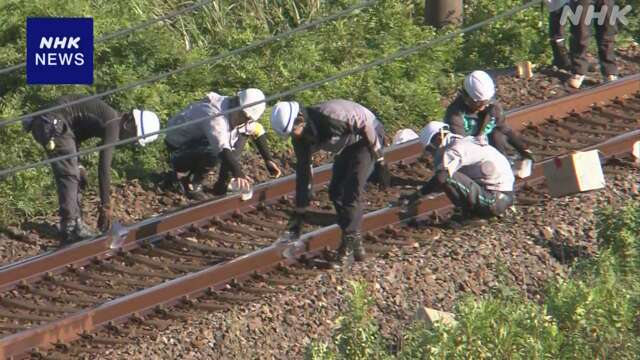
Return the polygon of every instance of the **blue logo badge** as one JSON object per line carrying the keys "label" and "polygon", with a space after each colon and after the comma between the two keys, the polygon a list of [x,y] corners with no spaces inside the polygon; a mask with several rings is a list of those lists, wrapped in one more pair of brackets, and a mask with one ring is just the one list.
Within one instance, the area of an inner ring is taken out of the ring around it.
{"label": "blue logo badge", "polygon": [[93,54],[94,50],[93,27],[93,18],[50,18],[28,17],[27,22],[27,84],[93,84]]}

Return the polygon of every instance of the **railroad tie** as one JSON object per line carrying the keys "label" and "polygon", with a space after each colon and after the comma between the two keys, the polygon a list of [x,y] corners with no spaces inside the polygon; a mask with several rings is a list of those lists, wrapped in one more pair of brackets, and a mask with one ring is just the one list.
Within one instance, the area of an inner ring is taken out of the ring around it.
{"label": "railroad tie", "polygon": [[181,238],[177,238],[173,240],[179,244],[185,246],[197,249],[203,251],[208,252],[227,258],[241,256],[249,253],[252,251],[245,249],[226,248],[220,247],[214,247],[204,244],[193,242]]}
{"label": "railroad tie", "polygon": [[4,308],[0,308],[0,317],[4,317],[10,319],[22,320],[29,321],[37,321],[35,322],[44,321],[50,321],[54,319],[53,317],[49,317],[31,314],[14,313]]}
{"label": "railroad tie", "polygon": [[169,273],[163,272],[157,272],[146,270],[135,269],[128,267],[110,263],[101,263],[100,267],[107,271],[123,273],[129,275],[140,277],[155,277],[165,279],[171,279],[175,278],[175,275]]}
{"label": "railroad tie", "polygon": [[88,293],[99,294],[99,295],[106,294],[110,295],[121,296],[125,295],[129,293],[129,291],[118,290],[101,287],[96,287],[80,284],[76,282],[72,281],[64,280],[58,280],[52,279],[51,281],[58,286],[74,290]]}
{"label": "railroad tie", "polygon": [[0,304],[8,308],[19,308],[32,311],[36,311],[41,312],[62,314],[69,313],[73,313],[78,311],[78,308],[66,307],[60,307],[55,305],[49,304],[34,304],[22,301],[15,301],[4,297],[0,299]]}
{"label": "railroad tie", "polygon": [[90,298],[85,296],[75,295],[72,296],[63,294],[59,294],[42,289],[35,286],[24,286],[23,289],[31,293],[51,300],[63,302],[72,303],[79,305],[90,305],[94,304],[99,301],[97,298]]}

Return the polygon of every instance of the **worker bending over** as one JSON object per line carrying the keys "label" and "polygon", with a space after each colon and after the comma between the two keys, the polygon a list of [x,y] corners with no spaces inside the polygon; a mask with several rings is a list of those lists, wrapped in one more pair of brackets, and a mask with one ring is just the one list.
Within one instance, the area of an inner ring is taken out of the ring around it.
{"label": "worker bending over", "polygon": [[362,196],[364,187],[376,164],[388,174],[383,155],[384,131],[383,126],[372,111],[357,103],[346,100],[332,100],[309,107],[303,107],[297,102],[280,102],[274,107],[271,118],[272,128],[280,135],[284,137],[292,135],[292,142],[297,160],[296,167],[296,209],[287,226],[287,232],[280,241],[293,241],[301,235],[306,209],[310,201],[311,155],[320,149],[336,154],[333,164],[332,176],[329,187],[329,195],[335,207],[339,225],[342,231],[342,240],[333,263],[334,269],[351,263],[353,259],[360,261],[364,260],[365,252],[360,231],[363,215]]}
{"label": "worker bending over", "polygon": [[[31,132],[36,141],[42,145],[50,158],[76,153],[81,143],[88,139],[97,138],[101,139],[100,145],[107,145],[125,139],[158,131],[160,127],[159,119],[155,113],[136,109],[125,113],[118,112],[101,100],[96,99],[69,106],[24,120],[23,128],[27,131]],[[63,238],[62,245],[90,238],[96,236],[83,221],[79,197],[81,182],[86,183],[86,175],[79,165],[78,156],[51,163],[56,184],[59,202],[60,230]],[[110,191],[111,166],[114,148],[110,147],[100,151],[98,172],[99,176],[99,189],[101,201],[98,212],[98,226],[101,231],[105,231],[111,227],[112,210]],[[79,94],[60,97],[51,106],[64,105],[82,98]],[[138,139],[138,144],[142,146],[155,140],[157,135]]]}
{"label": "worker bending over", "polygon": [[[252,181],[245,176],[239,163],[239,159],[247,139],[251,137],[265,162],[267,170],[275,177],[281,176],[281,170],[273,159],[267,146],[264,128],[258,121],[265,109],[264,94],[258,89],[251,88],[239,92],[234,96],[224,96],[211,92],[203,99],[193,103],[169,120],[168,127],[192,122],[191,124],[172,130],[167,134],[165,142],[170,154],[170,164],[185,194],[191,198],[203,201],[206,197],[203,191],[201,182],[209,171],[220,163],[220,169],[218,179],[213,188],[214,195],[225,195],[230,181],[234,181],[239,189],[249,189]],[[252,104],[256,104],[227,114],[219,115],[229,110]]]}
{"label": "worker bending over", "polygon": [[457,97],[448,107],[443,121],[449,125],[452,132],[457,135],[477,137],[480,142],[488,142],[506,156],[509,145],[516,149],[522,158],[533,159],[532,153],[527,147],[515,131],[507,124],[502,105],[494,97],[496,92],[494,82],[486,72],[480,71],[475,71],[465,77],[463,85]]}
{"label": "worker bending over", "polygon": [[461,209],[464,217],[475,216],[487,217],[500,215],[513,204],[514,198],[513,186],[515,180],[509,162],[506,157],[489,144],[484,143],[473,137],[461,137],[450,132],[447,124],[435,121],[430,123],[420,132],[420,142],[426,151],[433,154],[435,173],[418,191],[406,197],[412,204],[422,197],[437,192],[444,191],[452,203]]}

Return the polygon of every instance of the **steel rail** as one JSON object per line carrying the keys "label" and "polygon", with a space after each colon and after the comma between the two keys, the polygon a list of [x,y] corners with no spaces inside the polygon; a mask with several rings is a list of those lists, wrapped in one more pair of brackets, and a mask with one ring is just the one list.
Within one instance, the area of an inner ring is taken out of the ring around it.
{"label": "steel rail", "polygon": [[[110,248],[118,236],[106,235],[99,238],[78,243],[60,250],[39,255],[0,267],[0,292],[10,289],[21,283],[36,281],[48,273],[58,273],[64,271],[68,265],[80,266],[88,263],[94,259],[100,259],[109,257],[119,250],[127,251],[136,248],[145,241],[149,241],[163,234],[196,223],[204,222],[216,217],[226,216],[236,211],[247,211],[262,203],[276,200],[293,192],[295,188],[295,174],[283,178],[266,182],[257,186],[254,190],[254,198],[243,202],[238,195],[210,201],[170,214],[146,220],[127,227],[122,245],[115,249]],[[521,129],[526,126],[541,123],[550,117],[558,118],[574,112],[585,112],[595,104],[603,104],[640,91],[640,73],[616,81],[568,96],[530,106],[524,107],[508,112],[506,116],[507,123],[515,129]],[[420,148],[416,141],[392,147],[385,152],[385,159],[390,163],[415,159],[420,155]],[[331,176],[331,164],[314,169],[313,185],[317,187],[327,183]]]}
{"label": "steel rail", "polygon": [[[74,341],[83,333],[93,331],[109,323],[123,321],[131,314],[145,314],[160,305],[174,305],[186,297],[198,296],[208,289],[221,289],[231,282],[243,280],[257,273],[266,272],[279,266],[294,263],[296,258],[313,256],[327,249],[336,249],[339,243],[340,228],[336,225],[332,225],[304,235],[300,240],[292,244],[280,245],[273,245],[229,261],[108,302],[94,308],[85,310],[68,317],[0,339],[0,358],[8,358],[21,355],[36,347],[48,347],[56,343]],[[446,196],[442,193],[433,198],[421,200],[411,213],[400,207],[390,207],[369,213],[364,218],[362,230],[366,232],[379,230],[390,225],[407,222],[415,217],[446,209],[452,206]],[[640,130],[635,130],[588,147],[584,150],[598,149],[606,159],[631,152],[635,143],[640,140]],[[548,159],[535,165],[532,176],[519,182],[519,187],[530,181],[538,182],[544,179],[542,172],[543,166],[555,159]]]}

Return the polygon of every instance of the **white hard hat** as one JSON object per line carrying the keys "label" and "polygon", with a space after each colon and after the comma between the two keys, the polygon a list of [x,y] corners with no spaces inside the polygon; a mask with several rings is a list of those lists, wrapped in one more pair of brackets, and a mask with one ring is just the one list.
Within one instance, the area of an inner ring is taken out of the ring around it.
{"label": "white hard hat", "polygon": [[289,102],[278,102],[273,108],[271,116],[271,125],[274,130],[278,134],[283,137],[287,137],[291,132],[296,118],[299,112],[300,108],[299,102],[294,101]]}
{"label": "white hard hat", "polygon": [[393,138],[393,143],[394,145],[410,141],[411,140],[418,138],[418,135],[411,129],[402,129],[398,131],[397,131]]}
{"label": "white hard hat", "polygon": [[265,95],[261,90],[253,88],[249,88],[241,91],[236,94],[239,98],[239,105],[243,106],[246,104],[250,104],[262,101],[264,101],[260,103],[243,109],[243,112],[250,118],[255,121],[256,121],[261,117],[264,112],[266,108],[265,99]]}
{"label": "white hard hat", "polygon": [[[160,122],[158,116],[154,112],[148,111],[142,111],[138,109],[135,109],[132,111],[136,127],[138,137],[146,135],[144,134],[152,133],[156,132],[160,130]],[[154,141],[158,138],[158,133],[153,135],[144,137],[138,139],[138,143],[143,146]]]}
{"label": "white hard hat", "polygon": [[419,137],[421,143],[423,148],[430,144],[432,139],[434,135],[438,134],[441,130],[445,130],[448,132],[449,125],[445,123],[437,121],[430,121],[421,131]]}
{"label": "white hard hat", "polygon": [[495,85],[493,80],[486,72],[482,71],[475,71],[465,77],[464,82],[464,88],[468,95],[475,101],[487,101],[491,99],[495,94]]}

